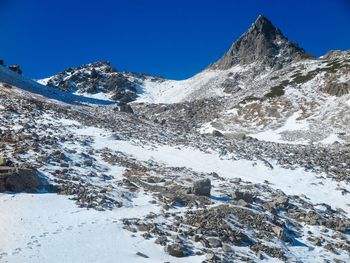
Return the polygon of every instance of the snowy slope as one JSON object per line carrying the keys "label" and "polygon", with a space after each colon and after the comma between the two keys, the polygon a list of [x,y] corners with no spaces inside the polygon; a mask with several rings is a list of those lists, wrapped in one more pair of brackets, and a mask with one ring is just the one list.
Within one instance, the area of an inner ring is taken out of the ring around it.
{"label": "snowy slope", "polygon": [[[152,242],[148,242],[140,237],[133,237],[126,231],[122,229],[121,218],[145,215],[151,211],[155,211],[149,202],[149,197],[143,195],[139,198],[134,200],[134,205],[133,209],[128,208],[112,211],[99,212],[94,210],[79,209],[66,197],[53,194],[38,195],[22,194],[17,195],[5,194],[0,194],[0,208],[2,212],[0,216],[0,261],[13,263],[18,262],[28,263],[35,262],[39,263],[50,262],[84,263],[89,262],[103,263],[120,262],[145,262],[151,260],[155,262],[169,261],[174,262],[189,262],[185,259],[176,259],[166,254],[162,249]],[[137,255],[137,251],[150,256],[148,260]],[[191,258],[191,262],[202,262],[202,257]]]}
{"label": "snowy slope", "polygon": [[[91,99],[87,97],[76,95],[49,87],[39,84],[39,83],[24,77],[3,66],[0,66],[0,82],[8,84],[19,88],[30,93],[56,101],[68,103],[81,103],[102,104],[100,105],[106,104],[110,104],[109,101],[98,98],[93,98]],[[28,93],[26,93],[27,96],[32,96]],[[18,93],[22,91],[17,90]]]}

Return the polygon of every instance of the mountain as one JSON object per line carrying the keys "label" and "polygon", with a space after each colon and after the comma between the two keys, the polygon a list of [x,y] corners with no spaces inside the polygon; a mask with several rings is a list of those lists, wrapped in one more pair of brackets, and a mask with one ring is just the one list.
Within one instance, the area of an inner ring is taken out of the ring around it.
{"label": "mountain", "polygon": [[276,68],[278,69],[289,63],[300,59],[306,56],[305,51],[295,43],[290,41],[283,35],[281,31],[274,26],[265,16],[259,16],[246,33],[245,33],[236,41],[233,44],[221,59],[209,67],[212,69],[226,70],[235,65],[240,64],[260,63],[267,66]]}
{"label": "mountain", "polygon": [[[203,133],[210,133],[215,129],[228,136],[250,136],[263,140],[288,143],[348,143],[350,138],[348,127],[349,104],[350,52],[333,51],[319,58],[312,57],[296,44],[290,41],[265,16],[259,16],[249,29],[235,42],[222,58],[191,78],[179,81],[169,80],[136,73],[116,72],[109,63],[102,62],[89,64],[75,69],[70,69],[40,82],[84,96],[106,99],[120,103],[131,103],[137,114],[145,114],[152,119],[176,123],[181,120],[188,129],[194,129]],[[168,104],[167,108],[176,110],[163,111],[163,104]]]}
{"label": "mountain", "polygon": [[121,73],[111,66],[109,62],[97,62],[95,63],[88,64],[75,68],[69,68],[50,78],[39,80],[39,83],[52,87],[55,87],[71,93],[94,98],[101,98],[109,100],[113,100],[125,103],[131,102],[137,98],[137,92],[142,80],[149,78],[152,80],[158,80],[159,78],[148,76],[146,74],[136,73],[135,74],[129,73]]}
{"label": "mountain", "polygon": [[246,33],[236,41],[222,59],[187,80],[175,81],[140,73],[120,72],[107,62],[98,62],[67,69],[49,78],[36,82],[22,75],[18,66],[9,68],[0,63],[0,262],[118,262],[314,262],[318,259],[327,262],[348,262],[350,254],[350,208],[349,203],[350,141],[350,51],[332,51],[319,58],[309,56],[300,48],[288,40],[267,18],[260,16]]}

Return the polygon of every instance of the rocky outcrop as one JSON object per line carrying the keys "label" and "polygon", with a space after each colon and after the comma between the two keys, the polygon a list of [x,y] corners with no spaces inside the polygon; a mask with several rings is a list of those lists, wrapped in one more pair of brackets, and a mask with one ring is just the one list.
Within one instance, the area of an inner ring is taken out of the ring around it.
{"label": "rocky outcrop", "polygon": [[9,69],[19,74],[22,74],[22,70],[21,70],[19,65],[15,64],[16,65],[12,65],[8,66]]}
{"label": "rocky outcrop", "polygon": [[69,68],[52,77],[45,83],[47,86],[54,87],[70,92],[87,93],[94,94],[102,92],[110,95],[111,99],[126,103],[135,100],[137,91],[136,88],[138,84],[127,77],[124,73],[119,72],[108,62],[97,62],[95,63],[88,64],[75,68]]}
{"label": "rocky outcrop", "polygon": [[348,82],[340,83],[335,82],[331,83],[327,83],[322,91],[330,95],[339,97],[344,95],[349,94],[350,88],[350,83]]}

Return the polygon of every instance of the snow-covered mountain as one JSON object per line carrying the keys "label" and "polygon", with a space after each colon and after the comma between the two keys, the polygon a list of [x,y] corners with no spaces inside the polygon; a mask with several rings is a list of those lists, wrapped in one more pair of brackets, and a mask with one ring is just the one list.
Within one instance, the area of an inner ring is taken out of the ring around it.
{"label": "snow-covered mountain", "polygon": [[[314,58],[293,42],[289,40],[265,17],[259,16],[246,33],[244,33],[218,61],[210,65],[203,71],[188,79],[180,81],[168,80],[143,74],[117,72],[107,63],[102,62],[90,64],[74,69],[68,69],[59,74],[39,82],[47,85],[60,88],[84,96],[113,100],[117,102],[133,102],[134,107],[140,109],[139,113],[147,113],[155,118],[172,119],[176,122],[176,118],[167,111],[155,114],[163,104],[179,104],[186,108],[190,102],[195,108],[199,101],[206,100],[206,106],[215,111],[212,118],[197,115],[193,126],[202,132],[210,132],[217,130],[228,135],[247,135],[264,140],[271,140],[276,142],[319,143],[349,142],[348,118],[350,107],[349,83],[350,75],[350,52],[333,51],[320,58]],[[214,101],[220,101],[220,107],[214,107]],[[158,107],[149,105],[158,103]],[[140,107],[137,103],[145,103]]]}
{"label": "snow-covered mountain", "polygon": [[314,58],[284,36],[267,18],[260,16],[246,33],[239,38],[222,58],[191,78],[179,82],[139,73],[119,72],[107,62],[99,62],[68,69],[52,77],[36,82],[20,74],[19,68],[0,67],[0,262],[16,263],[67,262],[207,262],[348,262],[350,255],[350,179],[349,119],[350,113],[350,51],[333,51],[320,58]]}

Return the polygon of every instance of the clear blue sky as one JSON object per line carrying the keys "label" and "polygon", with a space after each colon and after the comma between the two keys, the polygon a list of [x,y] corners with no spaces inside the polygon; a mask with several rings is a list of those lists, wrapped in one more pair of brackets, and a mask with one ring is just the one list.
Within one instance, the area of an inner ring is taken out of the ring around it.
{"label": "clear blue sky", "polygon": [[263,14],[285,33],[288,38],[297,42],[310,53],[319,56],[332,49],[350,50],[350,0],[186,0],[36,0],[0,0],[0,56],[9,64],[20,63],[26,76],[37,78],[49,76],[68,67],[101,60],[107,60],[120,70],[143,72],[175,79],[186,78],[198,72],[219,58],[240,35],[245,32],[259,14]]}

